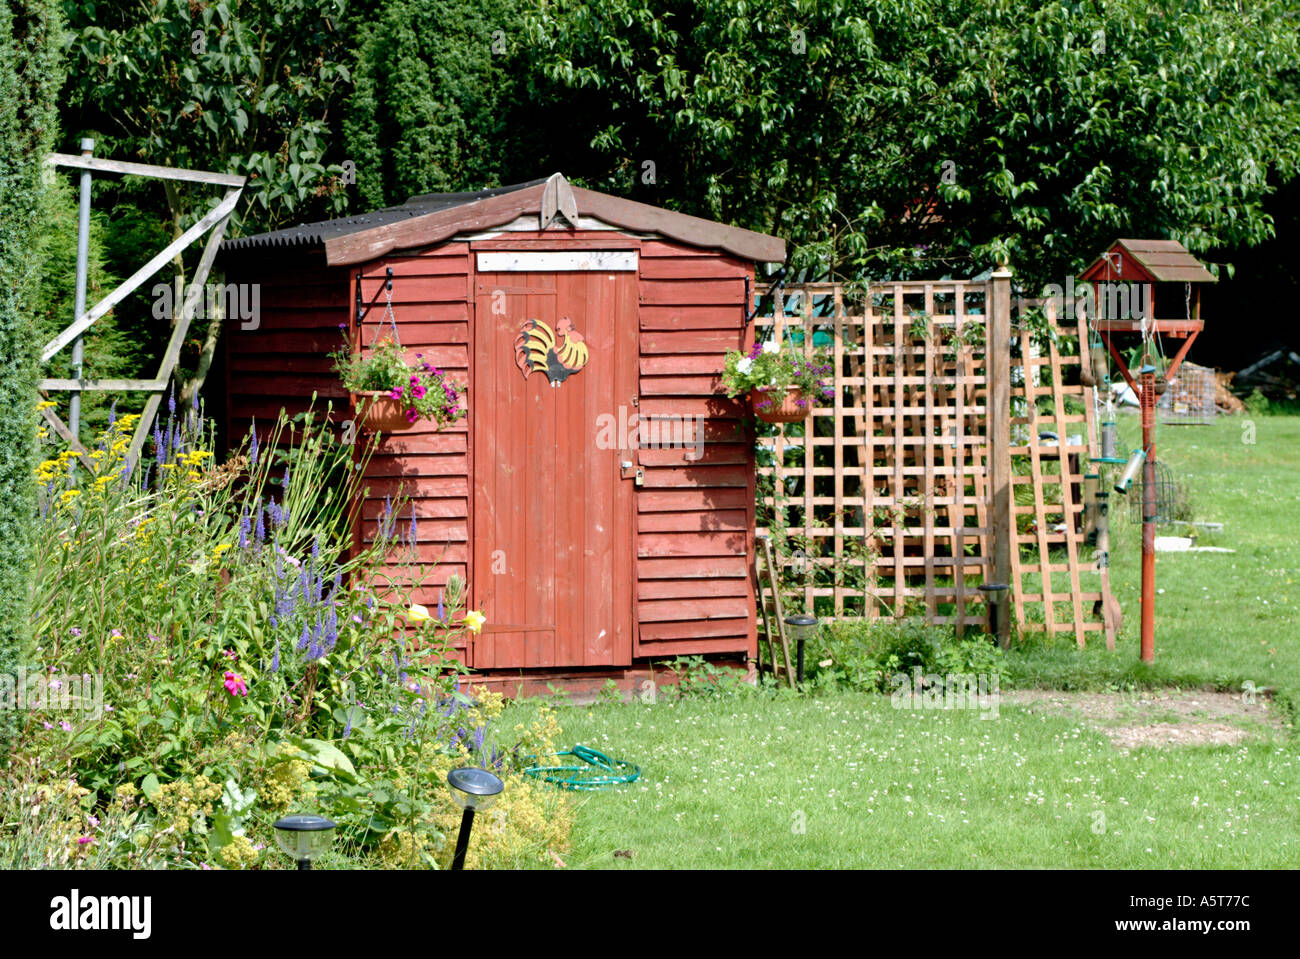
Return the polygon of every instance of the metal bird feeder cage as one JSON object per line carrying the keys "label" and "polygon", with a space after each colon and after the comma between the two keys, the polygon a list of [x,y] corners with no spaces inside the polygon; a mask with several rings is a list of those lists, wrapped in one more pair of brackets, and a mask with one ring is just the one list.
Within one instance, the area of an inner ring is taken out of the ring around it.
{"label": "metal bird feeder cage", "polygon": [[[1186,516],[1185,504],[1179,488],[1169,468],[1163,462],[1156,462],[1155,507],[1154,521],[1158,524],[1166,525],[1178,522],[1180,516]],[[1136,521],[1141,522],[1145,491],[1142,476],[1140,472],[1127,493],[1130,517]]]}
{"label": "metal bird feeder cage", "polygon": [[1216,378],[1212,369],[1185,362],[1180,367],[1168,390],[1158,398],[1157,411],[1160,423],[1166,425],[1210,425],[1216,416]]}

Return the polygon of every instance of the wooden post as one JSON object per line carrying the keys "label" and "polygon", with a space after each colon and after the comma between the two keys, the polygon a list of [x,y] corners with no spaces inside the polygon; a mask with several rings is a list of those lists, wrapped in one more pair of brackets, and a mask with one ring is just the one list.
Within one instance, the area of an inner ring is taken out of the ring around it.
{"label": "wooden post", "polygon": [[1155,580],[1156,484],[1157,480],[1155,435],[1156,431],[1155,371],[1146,367],[1140,375],[1140,403],[1143,447],[1146,453],[1142,500],[1141,624],[1140,645],[1140,659],[1144,662],[1154,662],[1154,620]]}
{"label": "wooden post", "polygon": [[[1014,526],[1010,447],[1010,358],[1011,336],[1010,313],[1010,269],[1002,264],[990,277],[987,300],[989,313],[987,361],[988,366],[987,415],[989,470],[989,502],[988,519],[993,551],[992,578],[995,583],[1011,585],[1011,551],[1014,546]],[[1006,649],[1010,644],[1010,618],[1005,608],[999,608],[997,641]],[[999,605],[1004,607],[1008,591],[1000,591]]]}

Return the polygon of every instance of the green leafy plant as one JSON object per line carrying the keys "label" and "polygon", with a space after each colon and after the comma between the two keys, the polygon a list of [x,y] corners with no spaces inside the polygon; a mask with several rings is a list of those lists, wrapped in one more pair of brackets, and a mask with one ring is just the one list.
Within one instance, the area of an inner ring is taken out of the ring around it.
{"label": "green leafy plant", "polygon": [[834,396],[833,389],[825,382],[833,368],[820,350],[807,355],[792,346],[786,347],[773,339],[762,343],[756,342],[748,352],[734,350],[727,353],[722,381],[728,396],[733,397],[757,389],[764,389],[773,395],[763,403],[779,402],[788,390],[798,391],[808,398],[800,401],[800,405],[806,405],[811,398]]}
{"label": "green leafy plant", "polygon": [[408,364],[403,350],[392,338],[386,337],[362,353],[353,353],[347,343],[331,355],[343,384],[350,392],[383,392],[402,403],[408,422],[425,419],[443,427],[465,417],[467,413],[460,390],[451,381],[448,374],[424,359],[423,354],[416,354],[415,364]]}

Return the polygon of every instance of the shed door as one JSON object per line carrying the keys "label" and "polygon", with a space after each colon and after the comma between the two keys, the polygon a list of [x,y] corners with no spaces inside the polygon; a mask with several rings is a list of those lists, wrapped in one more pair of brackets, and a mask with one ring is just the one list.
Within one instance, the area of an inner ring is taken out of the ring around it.
{"label": "shed door", "polygon": [[619,461],[635,460],[635,453],[619,449],[617,419],[635,412],[638,345],[637,272],[494,272],[477,274],[472,409],[474,492],[472,589],[475,606],[484,610],[490,623],[475,641],[472,662],[477,669],[617,665],[631,664],[633,620],[633,479],[624,477]]}

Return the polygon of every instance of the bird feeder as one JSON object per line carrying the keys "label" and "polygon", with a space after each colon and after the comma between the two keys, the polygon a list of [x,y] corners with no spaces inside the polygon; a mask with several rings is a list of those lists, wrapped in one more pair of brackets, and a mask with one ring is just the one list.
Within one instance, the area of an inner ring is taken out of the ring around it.
{"label": "bird feeder", "polygon": [[[1115,485],[1122,493],[1141,469],[1143,473],[1142,595],[1140,656],[1144,662],[1154,661],[1156,433],[1156,398],[1168,388],[1204,325],[1200,316],[1201,284],[1217,282],[1216,278],[1176,240],[1119,239],[1080,274],[1079,280],[1092,283],[1096,292],[1093,314],[1087,317],[1091,333],[1101,341],[1139,402],[1142,430],[1141,459],[1131,458],[1124,473],[1134,473]],[[1159,337],[1183,341],[1174,357],[1160,374],[1150,359]],[[1139,338],[1143,355],[1142,368],[1134,375],[1116,344],[1118,339]],[[1106,447],[1106,431],[1103,423],[1103,462],[1111,462]]]}

